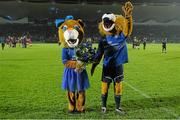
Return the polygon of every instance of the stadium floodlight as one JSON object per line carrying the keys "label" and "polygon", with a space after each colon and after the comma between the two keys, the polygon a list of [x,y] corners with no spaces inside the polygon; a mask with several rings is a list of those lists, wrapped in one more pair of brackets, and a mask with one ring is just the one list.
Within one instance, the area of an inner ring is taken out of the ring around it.
{"label": "stadium floodlight", "polygon": [[85,1],[82,1],[81,5],[83,6],[87,4],[87,0],[83,0]]}
{"label": "stadium floodlight", "polygon": [[54,5],[56,4],[55,0],[51,0],[51,4]]}
{"label": "stadium floodlight", "polygon": [[22,3],[22,1],[20,0],[15,0],[19,3]]}
{"label": "stadium floodlight", "polygon": [[113,2],[112,6],[116,6],[118,4],[115,2]]}
{"label": "stadium floodlight", "polygon": [[86,2],[82,2],[81,4],[82,6],[86,5]]}
{"label": "stadium floodlight", "polygon": [[103,11],[99,9],[98,11],[97,9],[97,13],[101,13]]}
{"label": "stadium floodlight", "polygon": [[171,6],[175,7],[177,4],[176,2],[173,2]]}
{"label": "stadium floodlight", "polygon": [[145,7],[148,5],[145,3],[143,3],[142,6]]}

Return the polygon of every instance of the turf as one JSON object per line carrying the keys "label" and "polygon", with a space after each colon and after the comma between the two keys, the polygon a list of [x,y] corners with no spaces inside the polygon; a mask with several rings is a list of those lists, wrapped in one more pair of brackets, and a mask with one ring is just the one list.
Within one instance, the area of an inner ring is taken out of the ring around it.
{"label": "turf", "polygon": [[[101,119],[106,118],[121,118],[125,119],[132,118],[164,119],[179,118],[180,112],[180,44],[168,44],[167,53],[161,53],[161,44],[148,44],[146,50],[140,49],[141,50],[134,49],[133,50],[129,44],[129,63],[125,65],[125,75],[123,93],[122,106],[127,113],[126,115],[120,115],[114,112],[113,86],[111,86],[108,101],[108,110],[106,114],[102,114],[100,111],[101,105],[101,80],[100,82],[102,65],[99,65],[93,77],[89,76],[91,85],[91,88],[87,90],[86,111],[84,114],[69,114],[67,111],[67,101],[66,92],[61,89],[62,76],[63,72],[63,66],[61,60],[61,48],[56,44],[34,44],[34,45],[25,49],[19,47],[17,48],[8,48],[6,47],[4,51],[0,51],[0,119],[7,118],[11,119],[14,118],[32,118],[39,119],[44,118],[48,119],[61,118],[71,118],[91,119],[96,118]],[[90,64],[87,68],[88,74],[90,71]]]}

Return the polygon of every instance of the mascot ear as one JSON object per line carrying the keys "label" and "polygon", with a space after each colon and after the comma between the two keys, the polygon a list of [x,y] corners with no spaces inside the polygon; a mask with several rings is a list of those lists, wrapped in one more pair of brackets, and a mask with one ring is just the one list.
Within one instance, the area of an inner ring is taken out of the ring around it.
{"label": "mascot ear", "polygon": [[63,24],[65,20],[63,19],[56,19],[55,22],[57,28],[62,24]]}
{"label": "mascot ear", "polygon": [[79,24],[83,27],[84,27],[84,24],[82,20],[80,19],[77,20]]}

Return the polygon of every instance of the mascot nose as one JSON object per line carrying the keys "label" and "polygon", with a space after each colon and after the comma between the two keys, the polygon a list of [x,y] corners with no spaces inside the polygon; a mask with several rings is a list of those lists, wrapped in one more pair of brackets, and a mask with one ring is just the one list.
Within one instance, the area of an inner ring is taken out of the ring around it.
{"label": "mascot nose", "polygon": [[72,34],[73,30],[74,29],[68,29],[68,33],[71,34]]}
{"label": "mascot nose", "polygon": [[72,31],[74,29],[72,28],[68,28],[69,31]]}
{"label": "mascot nose", "polygon": [[68,33],[71,34],[72,34],[73,30],[73,28],[68,28]]}

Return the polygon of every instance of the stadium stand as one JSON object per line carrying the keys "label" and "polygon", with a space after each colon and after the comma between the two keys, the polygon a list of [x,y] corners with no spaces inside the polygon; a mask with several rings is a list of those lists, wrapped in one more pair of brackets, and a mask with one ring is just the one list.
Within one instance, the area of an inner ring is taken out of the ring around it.
{"label": "stadium stand", "polygon": [[[114,13],[118,13],[122,12],[121,10],[122,4],[126,1],[106,0],[59,0],[10,0],[6,1],[4,0],[0,0],[0,9],[1,7],[0,16],[0,31],[6,35],[13,34],[20,35],[26,32],[30,33],[34,39],[33,40],[45,42],[56,42],[57,40],[56,33],[56,29],[54,25],[54,20],[57,18],[63,18],[67,15],[72,15],[76,18],[81,18],[85,22],[86,26],[85,25],[86,38],[92,37],[97,39],[99,35],[97,27],[98,23],[101,18],[102,14],[110,11]],[[133,36],[138,36],[140,37],[145,36],[149,36],[149,41],[154,41],[154,40],[158,42],[163,36],[167,36],[170,41],[167,42],[180,42],[180,37],[179,33],[180,29],[180,14],[176,11],[180,11],[180,0],[170,0],[172,1],[166,0],[134,0],[135,7],[134,12],[133,17],[134,15],[134,27]],[[70,6],[73,10],[68,10]],[[36,34],[38,30],[38,35]]]}

